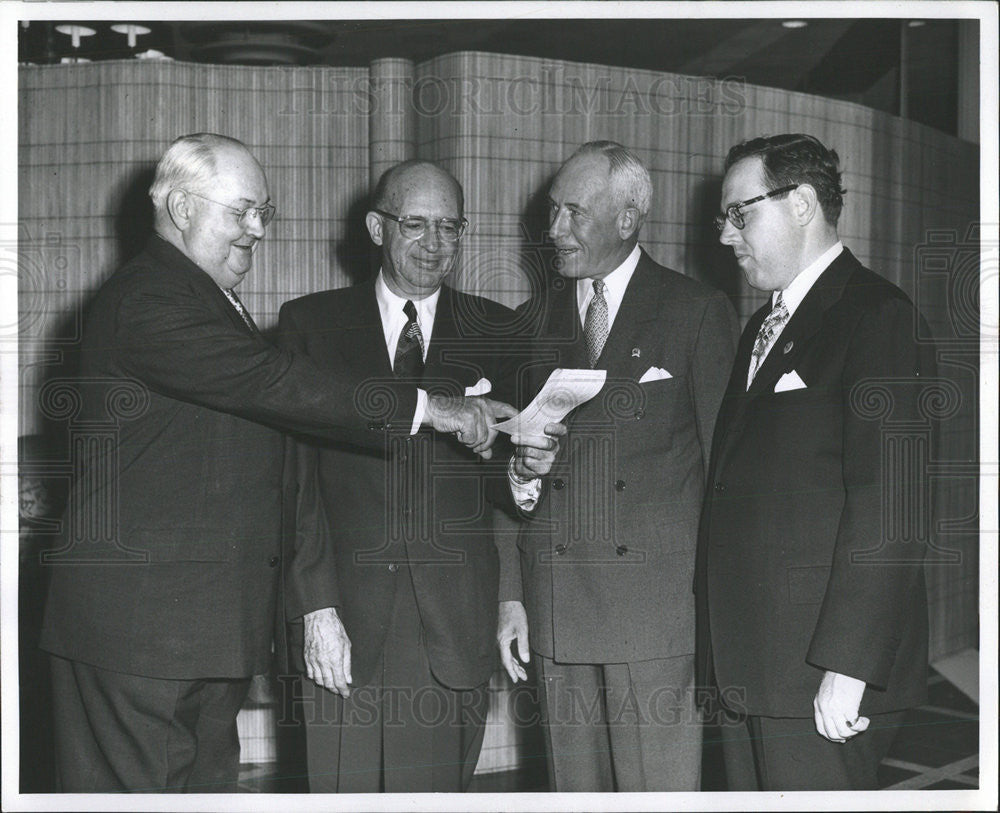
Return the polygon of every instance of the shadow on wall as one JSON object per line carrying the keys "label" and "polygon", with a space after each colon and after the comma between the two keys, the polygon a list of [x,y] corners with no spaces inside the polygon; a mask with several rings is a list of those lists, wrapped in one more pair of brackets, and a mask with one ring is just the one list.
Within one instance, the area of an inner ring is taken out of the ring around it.
{"label": "shadow on wall", "polygon": [[148,192],[154,176],[155,166],[149,165],[139,169],[126,178],[116,190],[111,202],[112,207],[117,207],[114,216],[114,228],[117,252],[114,264],[115,269],[143,249],[153,232],[153,207]]}
{"label": "shadow on wall", "polygon": [[719,235],[714,226],[713,219],[720,210],[722,177],[706,179],[695,186],[689,213],[678,213],[686,215],[687,228],[682,240],[689,248],[689,267],[680,270],[697,280],[724,292],[739,312],[738,301],[741,294],[741,274],[733,259],[732,250],[719,242]]}
{"label": "shadow on wall", "polygon": [[346,230],[344,240],[331,240],[331,255],[334,259],[333,277],[334,283],[327,287],[341,287],[335,284],[338,272],[348,285],[355,285],[374,278],[378,271],[380,263],[380,249],[372,243],[365,222],[365,216],[371,207],[370,194],[358,194],[350,203],[346,217]]}

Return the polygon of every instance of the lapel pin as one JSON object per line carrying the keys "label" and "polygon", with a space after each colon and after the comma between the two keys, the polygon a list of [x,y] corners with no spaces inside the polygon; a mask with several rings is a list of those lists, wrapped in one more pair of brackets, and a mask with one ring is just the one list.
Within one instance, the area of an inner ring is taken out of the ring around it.
{"label": "lapel pin", "polygon": [[793,349],[794,343],[793,341],[789,341],[784,345],[783,352],[784,354],[788,354]]}
{"label": "lapel pin", "polygon": [[632,358],[640,358],[641,354],[641,352],[640,348],[636,347],[632,348],[631,353]]}

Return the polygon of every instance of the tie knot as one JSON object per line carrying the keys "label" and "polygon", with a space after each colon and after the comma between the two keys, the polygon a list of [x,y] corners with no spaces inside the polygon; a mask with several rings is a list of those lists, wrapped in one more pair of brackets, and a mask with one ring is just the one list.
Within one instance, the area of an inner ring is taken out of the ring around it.
{"label": "tie knot", "polygon": [[404,305],[403,310],[408,319],[415,322],[417,321],[416,316],[416,309],[414,304],[411,300],[407,300]]}
{"label": "tie knot", "polygon": [[592,282],[595,297],[603,298],[603,293],[605,285],[602,279],[596,279]]}

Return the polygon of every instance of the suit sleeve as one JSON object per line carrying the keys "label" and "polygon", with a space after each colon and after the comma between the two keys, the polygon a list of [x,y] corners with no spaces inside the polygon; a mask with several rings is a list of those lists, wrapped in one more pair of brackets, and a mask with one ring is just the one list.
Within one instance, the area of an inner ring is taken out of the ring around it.
{"label": "suit sleeve", "polygon": [[165,281],[162,277],[134,287],[121,298],[117,318],[115,354],[123,370],[160,394],[281,428],[377,446],[383,442],[382,429],[395,424],[411,425],[418,396],[414,387],[392,382],[377,382],[375,389],[349,379],[347,369],[321,372],[311,361],[250,334],[225,321],[204,299],[204,292],[183,281]]}
{"label": "suit sleeve", "polygon": [[[919,410],[921,383],[936,374],[932,348],[914,341],[916,310],[903,298],[892,298],[866,311],[852,334],[843,372],[843,446],[842,463],[845,500],[839,523],[829,579],[806,661],[820,668],[852,676],[880,689],[886,687],[907,618],[923,597],[922,548],[919,543],[908,543],[904,556],[889,544],[887,522],[902,520],[901,510],[912,510],[911,496],[918,493],[924,472],[906,464],[888,469],[887,455],[883,451],[882,420],[861,414],[861,405],[852,400],[852,389],[861,382],[877,380],[887,396],[893,422],[924,423]],[[882,561],[871,552],[883,549]]]}
{"label": "suit sleeve", "polygon": [[714,428],[730,376],[740,332],[739,325],[733,306],[722,292],[715,292],[706,303],[696,338],[689,379],[692,387],[698,432],[703,455],[704,473],[708,474]]}
{"label": "suit sleeve", "polygon": [[[332,542],[317,474],[318,449],[306,440],[289,438],[286,444],[287,464],[297,485],[294,512],[294,527],[291,532],[290,560],[285,567],[285,586],[286,616],[289,621],[298,620],[307,613],[340,604]],[[282,307],[279,317],[278,344],[294,352],[305,353],[303,335],[290,308]]]}

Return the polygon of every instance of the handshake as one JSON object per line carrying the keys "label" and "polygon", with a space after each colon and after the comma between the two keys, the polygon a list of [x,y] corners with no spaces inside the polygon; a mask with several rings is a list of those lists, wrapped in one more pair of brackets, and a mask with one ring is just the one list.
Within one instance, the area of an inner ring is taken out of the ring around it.
{"label": "handshake", "polygon": [[[482,396],[453,397],[429,394],[423,423],[438,432],[454,434],[459,442],[470,448],[484,459],[489,459],[492,455],[491,447],[498,434],[494,424],[517,415],[518,411],[508,404]],[[518,437],[513,439],[520,453],[530,447],[541,451],[550,463],[558,447],[558,439],[549,435],[536,438]],[[554,424],[546,427],[546,432],[552,435],[566,434],[563,425]],[[530,473],[536,477],[544,472],[536,469]]]}

